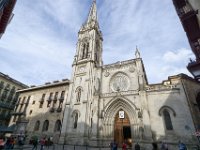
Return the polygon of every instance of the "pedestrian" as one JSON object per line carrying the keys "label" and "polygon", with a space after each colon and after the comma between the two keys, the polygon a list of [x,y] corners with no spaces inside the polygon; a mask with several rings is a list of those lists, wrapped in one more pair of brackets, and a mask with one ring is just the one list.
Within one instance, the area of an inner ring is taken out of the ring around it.
{"label": "pedestrian", "polygon": [[118,146],[118,145],[114,139],[114,141],[112,146],[112,150],[117,150]]}
{"label": "pedestrian", "polygon": [[8,150],[12,148],[11,142],[11,138],[9,137],[8,137],[5,144],[5,149],[9,149]]}
{"label": "pedestrian", "polygon": [[152,144],[153,150],[158,150],[158,147],[156,142],[153,142]]}
{"label": "pedestrian", "polygon": [[14,137],[11,137],[10,141],[11,149],[14,149],[15,142]]}
{"label": "pedestrian", "polygon": [[168,150],[168,144],[164,142],[162,142],[161,146],[161,150]]}
{"label": "pedestrian", "polygon": [[178,146],[179,150],[187,150],[187,148],[185,144],[182,142],[180,140]]}
{"label": "pedestrian", "polygon": [[36,136],[33,140],[32,138],[32,142],[33,146],[32,150],[37,150],[38,140]]}
{"label": "pedestrian", "polygon": [[45,142],[45,138],[42,138],[40,141],[41,148],[39,149],[42,150],[44,149]]}
{"label": "pedestrian", "polygon": [[127,145],[124,141],[122,145],[122,150],[127,150]]}
{"label": "pedestrian", "polygon": [[4,138],[3,137],[0,137],[0,150],[4,149],[4,143],[5,145]]}
{"label": "pedestrian", "polygon": [[109,145],[110,146],[110,150],[112,150],[113,146],[113,142],[111,141]]}
{"label": "pedestrian", "polygon": [[139,146],[138,141],[135,145],[135,150],[140,150],[140,144]]}

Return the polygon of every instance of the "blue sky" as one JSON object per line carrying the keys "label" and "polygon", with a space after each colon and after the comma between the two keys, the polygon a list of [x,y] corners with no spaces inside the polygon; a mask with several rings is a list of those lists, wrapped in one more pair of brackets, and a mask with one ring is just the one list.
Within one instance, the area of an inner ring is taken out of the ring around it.
{"label": "blue sky", "polygon": [[[64,78],[70,79],[71,75],[71,67],[76,48],[77,38],[77,34],[81,26],[86,19],[92,2],[92,0],[58,0],[54,1],[48,0],[34,0],[34,3],[26,0],[18,0],[15,7],[14,12],[15,16],[7,28],[6,32],[0,40],[0,72],[4,73],[28,85],[39,85],[49,81],[60,80]],[[97,0],[97,7],[99,24],[104,37],[103,46],[103,60],[104,64],[108,64],[130,59],[133,59],[136,45],[139,49],[143,59],[149,83],[159,83],[168,78],[168,76],[183,73],[189,74],[186,68],[189,58],[194,58],[189,46],[186,36],[173,5],[172,0],[153,0],[149,1],[145,0]]]}

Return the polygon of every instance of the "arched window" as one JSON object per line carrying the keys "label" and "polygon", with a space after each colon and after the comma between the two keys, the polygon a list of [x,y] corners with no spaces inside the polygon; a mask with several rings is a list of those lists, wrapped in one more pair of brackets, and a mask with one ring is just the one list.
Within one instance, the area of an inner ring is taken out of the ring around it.
{"label": "arched window", "polygon": [[89,44],[90,43],[86,42],[82,44],[82,52],[81,59],[84,59],[88,57],[89,48]]}
{"label": "arched window", "polygon": [[37,121],[35,124],[34,131],[38,131],[40,126],[40,121]]}
{"label": "arched window", "polygon": [[54,131],[57,132],[61,130],[61,121],[59,120],[57,120],[55,124]]}
{"label": "arched window", "polygon": [[81,89],[80,87],[77,91],[76,99],[78,103],[79,101],[80,103],[81,95]]}
{"label": "arched window", "polygon": [[199,111],[200,109],[200,93],[198,93],[196,100]]}
{"label": "arched window", "polygon": [[173,130],[172,122],[171,119],[170,114],[166,109],[163,111],[163,115],[165,124],[167,130]]}
{"label": "arched window", "polygon": [[48,131],[49,123],[49,121],[47,120],[45,120],[43,126],[42,131]]}
{"label": "arched window", "polygon": [[78,128],[77,127],[78,117],[78,113],[76,112],[74,116],[74,129]]}

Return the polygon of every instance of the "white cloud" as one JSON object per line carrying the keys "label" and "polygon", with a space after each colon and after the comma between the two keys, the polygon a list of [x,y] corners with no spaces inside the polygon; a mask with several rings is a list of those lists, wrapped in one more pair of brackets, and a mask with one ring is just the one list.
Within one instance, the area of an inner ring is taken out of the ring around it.
{"label": "white cloud", "polygon": [[[3,37],[0,41],[0,71],[9,75],[27,84],[41,84],[45,82],[62,78],[70,78],[71,70],[71,66],[76,48],[78,30],[87,17],[91,3],[91,0],[59,0],[55,1],[43,0],[35,0],[33,4],[26,0],[22,0],[17,2],[16,6],[14,11],[15,15],[12,21]],[[105,64],[116,62],[120,60],[125,60],[134,58],[134,51],[137,44],[139,48],[147,71],[147,76],[150,82],[160,82],[165,79],[170,75],[182,72],[187,73],[186,66],[188,60],[192,55],[184,32],[171,1],[152,0],[152,2],[136,0],[132,1],[124,0],[107,0],[103,1],[97,1],[98,13],[101,30],[102,29],[104,41],[103,44],[103,60]]]}
{"label": "white cloud", "polygon": [[184,61],[184,62],[188,60],[190,58],[194,57],[194,55],[193,55],[191,50],[186,49],[182,48],[184,49],[180,49],[177,51],[169,51],[165,52],[165,54],[163,56],[163,60],[168,63],[180,63]]}

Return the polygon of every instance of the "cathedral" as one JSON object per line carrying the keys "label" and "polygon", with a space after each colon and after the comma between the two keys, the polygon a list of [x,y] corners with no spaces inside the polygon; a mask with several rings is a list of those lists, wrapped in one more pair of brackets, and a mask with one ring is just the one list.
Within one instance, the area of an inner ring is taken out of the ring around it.
{"label": "cathedral", "polygon": [[105,146],[115,140],[120,147],[123,142],[127,142],[130,147],[138,142],[143,149],[151,149],[152,142],[160,143],[163,141],[167,143],[172,150],[177,148],[178,142],[182,141],[190,147],[198,143],[198,139],[194,134],[199,127],[200,123],[200,85],[193,79],[185,74],[181,74],[170,76],[160,84],[148,84],[147,77],[141,56],[139,51],[136,47],[135,56],[133,59],[106,65],[103,64],[102,56],[103,48],[103,37],[98,24],[96,2],[93,2],[86,21],[81,27],[78,33],[78,39],[76,51],[72,65],[72,75],[70,80],[66,79],[46,84],[42,86],[32,87],[19,91],[19,100],[12,118],[9,124],[16,124],[16,133],[22,133],[27,134],[29,138],[34,135],[52,137],[57,143],[64,144],[74,144],[96,146]]}

